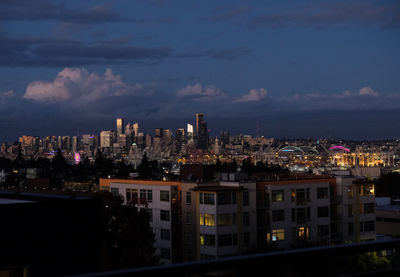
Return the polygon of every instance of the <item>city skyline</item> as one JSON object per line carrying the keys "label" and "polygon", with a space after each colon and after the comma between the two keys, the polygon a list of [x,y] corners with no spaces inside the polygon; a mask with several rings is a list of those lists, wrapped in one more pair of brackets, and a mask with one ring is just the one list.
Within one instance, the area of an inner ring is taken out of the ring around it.
{"label": "city skyline", "polygon": [[396,1],[342,1],[324,2],[302,1],[295,4],[287,1],[254,3],[230,2],[188,4],[183,1],[99,1],[88,3],[44,0],[34,5],[27,0],[0,2],[0,38],[2,52],[0,58],[0,140],[10,141],[22,133],[40,135],[55,133],[61,135],[79,132],[97,132],[111,125],[115,117],[131,118],[152,129],[162,126],[173,129],[180,127],[197,112],[207,113],[209,125],[218,130],[228,129],[235,133],[260,134],[273,137],[296,137],[391,138],[400,136],[397,119],[400,115],[399,51],[400,42],[398,17],[400,6]]}

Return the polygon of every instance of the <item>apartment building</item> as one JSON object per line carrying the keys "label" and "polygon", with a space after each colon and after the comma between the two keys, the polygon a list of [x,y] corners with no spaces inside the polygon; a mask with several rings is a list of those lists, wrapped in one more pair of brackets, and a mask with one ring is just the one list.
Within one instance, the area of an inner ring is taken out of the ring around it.
{"label": "apartment building", "polygon": [[256,211],[256,182],[220,182],[210,183],[154,181],[125,179],[100,179],[100,188],[107,190],[116,195],[122,195],[125,203],[133,203],[139,208],[146,209],[152,217],[151,226],[155,235],[155,246],[157,253],[165,263],[206,259],[213,259],[246,253],[255,249],[257,244]]}
{"label": "apartment building", "polygon": [[284,249],[362,241],[375,239],[375,206],[374,185],[371,181],[349,177],[313,176],[309,175],[292,179],[269,181],[224,181],[199,183],[187,181],[173,181],[122,179],[100,179],[100,188],[108,190],[114,194],[123,196],[125,203],[131,202],[141,209],[146,209],[151,216],[151,227],[155,235],[155,245],[157,253],[165,263],[214,259],[248,253],[264,249]]}
{"label": "apartment building", "polygon": [[332,226],[335,235],[331,238],[334,243],[339,243],[343,242],[347,243],[371,240],[375,240],[376,232],[375,189],[374,182],[365,178],[347,177],[337,177],[336,180],[335,193],[335,197],[332,201],[332,206],[334,210],[333,217]]}
{"label": "apartment building", "polygon": [[320,179],[288,180],[272,181],[263,181],[257,182],[257,214],[258,236],[259,244],[265,247],[269,247],[285,249],[300,247],[320,245],[326,245],[330,243],[331,225],[330,189],[335,182],[334,178],[322,178]]}
{"label": "apartment building", "polygon": [[182,241],[181,222],[180,193],[181,182],[154,181],[146,180],[122,179],[100,179],[100,189],[104,190],[108,190],[115,195],[122,195],[124,200],[124,204],[129,203],[133,203],[138,209],[146,209],[150,216],[150,225],[155,236],[155,242],[156,254],[161,257],[161,262],[166,263],[177,262],[182,260],[182,251],[180,251]]}

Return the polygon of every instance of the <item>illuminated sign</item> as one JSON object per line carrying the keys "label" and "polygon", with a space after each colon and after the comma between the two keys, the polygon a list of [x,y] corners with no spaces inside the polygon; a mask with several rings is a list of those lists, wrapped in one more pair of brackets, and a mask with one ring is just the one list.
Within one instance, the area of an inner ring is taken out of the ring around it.
{"label": "illuminated sign", "polygon": [[79,164],[80,160],[81,162],[81,157],[79,153],[75,153],[74,156],[74,158],[75,164]]}

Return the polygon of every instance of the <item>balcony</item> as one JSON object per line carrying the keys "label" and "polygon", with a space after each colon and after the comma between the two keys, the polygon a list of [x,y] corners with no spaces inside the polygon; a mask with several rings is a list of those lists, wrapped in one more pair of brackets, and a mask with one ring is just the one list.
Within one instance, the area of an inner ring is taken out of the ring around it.
{"label": "balcony", "polygon": [[[282,251],[271,252],[226,258],[214,260],[140,268],[124,269],[113,271],[74,275],[69,277],[91,277],[148,276],[220,276],[264,276],[268,275],[279,276],[339,276],[343,277],[352,276],[399,276],[400,272],[399,262],[399,258],[394,250],[400,250],[400,239],[395,239],[376,242],[367,242],[332,246],[316,247]],[[372,267],[366,270],[361,267],[356,268],[354,261],[362,254],[387,250],[391,250],[392,255],[386,258],[389,262],[386,266],[378,268]]]}

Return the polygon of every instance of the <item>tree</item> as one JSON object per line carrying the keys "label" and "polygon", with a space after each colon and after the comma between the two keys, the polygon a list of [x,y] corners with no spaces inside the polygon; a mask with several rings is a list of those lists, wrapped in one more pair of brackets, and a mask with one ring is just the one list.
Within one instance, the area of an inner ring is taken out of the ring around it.
{"label": "tree", "polygon": [[138,167],[138,171],[140,178],[145,178],[143,179],[151,178],[152,176],[152,163],[148,160],[147,155],[148,154],[144,153],[141,163]]}
{"label": "tree", "polygon": [[150,218],[145,209],[138,210],[134,205],[122,205],[123,201],[122,196],[113,196],[111,193],[102,191],[96,194],[97,199],[100,201],[103,208],[104,244],[104,262],[106,269],[111,269],[131,267],[147,266],[156,265],[158,262],[158,258],[155,254],[155,250],[153,246],[154,242],[154,235],[150,230]]}

